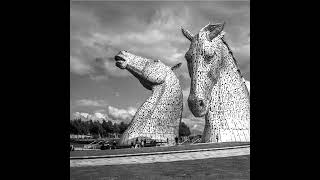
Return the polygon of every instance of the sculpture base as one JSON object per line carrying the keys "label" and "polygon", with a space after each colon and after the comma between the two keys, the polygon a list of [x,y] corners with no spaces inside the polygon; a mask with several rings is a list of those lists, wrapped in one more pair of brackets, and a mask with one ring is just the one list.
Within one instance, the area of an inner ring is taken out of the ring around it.
{"label": "sculpture base", "polygon": [[204,133],[202,138],[202,142],[205,143],[226,142],[250,142],[250,131],[246,130],[234,130],[232,131],[228,130],[224,130],[220,129],[220,131],[215,133],[205,132]]}

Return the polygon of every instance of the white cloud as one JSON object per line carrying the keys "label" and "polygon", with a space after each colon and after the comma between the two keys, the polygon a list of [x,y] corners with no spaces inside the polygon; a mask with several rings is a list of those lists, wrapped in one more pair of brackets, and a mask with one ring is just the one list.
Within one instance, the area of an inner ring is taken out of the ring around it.
{"label": "white cloud", "polygon": [[107,115],[106,117],[106,114],[98,113],[100,112],[95,112],[94,115],[96,117],[102,119],[100,118],[106,119]]}
{"label": "white cloud", "polygon": [[77,100],[75,103],[76,106],[91,106],[102,107],[107,105],[107,103],[103,100],[98,100],[84,99],[80,99],[82,100]]}
{"label": "white cloud", "polygon": [[120,109],[115,107],[109,106],[108,107],[108,111],[109,117],[110,117],[115,120],[130,122],[135,114],[137,110],[137,109],[133,107],[129,107],[126,109]]}
{"label": "white cloud", "polygon": [[76,112],[72,115],[74,115],[74,117],[79,118],[84,117],[85,118],[89,118],[90,116],[90,114],[89,113],[81,112]]}
{"label": "white cloud", "polygon": [[[131,121],[137,110],[137,108],[133,107],[129,107],[125,109],[118,108],[111,106],[109,106],[105,109],[99,109],[95,110],[91,113],[85,112],[77,112],[73,113],[71,117],[74,118],[80,118],[84,120],[90,120],[98,121],[102,122],[103,119],[108,121],[109,120],[118,123],[123,122],[127,123],[131,122]],[[96,101],[85,99],[83,99],[76,102],[77,105],[88,106],[100,107],[101,106],[106,106],[106,103],[103,101]]]}
{"label": "white cloud", "polygon": [[73,112],[72,118],[77,119],[79,118],[84,121],[88,121],[90,120],[95,121],[99,121],[101,124],[103,120],[105,120],[109,119],[107,115],[108,114],[104,114],[99,112],[92,113],[92,114],[84,112],[75,112],[74,114]]}
{"label": "white cloud", "polygon": [[137,110],[137,108],[131,107],[128,108],[128,113],[133,116],[134,116]]}

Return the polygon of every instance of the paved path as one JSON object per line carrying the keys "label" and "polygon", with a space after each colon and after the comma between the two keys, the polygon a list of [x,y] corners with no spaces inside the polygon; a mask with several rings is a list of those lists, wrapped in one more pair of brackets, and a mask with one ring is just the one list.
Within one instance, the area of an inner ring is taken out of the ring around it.
{"label": "paved path", "polygon": [[70,167],[75,167],[96,166],[108,165],[131,164],[148,163],[163,162],[167,162],[178,161],[189,160],[204,159],[211,158],[226,157],[233,156],[250,155],[250,147],[240,147],[242,148],[224,149],[212,150],[195,152],[191,151],[192,152],[185,152],[165,154],[157,154],[141,156],[116,157],[88,159],[70,159]]}

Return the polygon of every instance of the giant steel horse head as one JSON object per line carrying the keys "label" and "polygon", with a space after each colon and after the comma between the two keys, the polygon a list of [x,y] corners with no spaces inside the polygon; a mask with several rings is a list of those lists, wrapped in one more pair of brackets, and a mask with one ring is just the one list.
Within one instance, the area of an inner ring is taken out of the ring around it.
{"label": "giant steel horse head", "polygon": [[186,29],[182,28],[183,35],[191,42],[188,50],[184,56],[187,61],[189,74],[191,79],[190,93],[188,99],[188,106],[194,116],[199,117],[205,116],[206,121],[204,130],[203,141],[207,142],[236,141],[249,141],[249,130],[250,114],[249,109],[250,105],[249,100],[249,94],[239,68],[230,48],[224,39],[225,32],[223,30],[225,23],[210,24],[210,23],[202,28],[198,34],[194,35]]}

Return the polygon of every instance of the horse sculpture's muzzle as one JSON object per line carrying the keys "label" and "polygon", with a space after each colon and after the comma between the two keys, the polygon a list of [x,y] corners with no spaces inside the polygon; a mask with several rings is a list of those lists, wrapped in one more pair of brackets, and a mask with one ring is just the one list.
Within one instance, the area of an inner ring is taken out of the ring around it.
{"label": "horse sculpture's muzzle", "polygon": [[190,95],[188,99],[188,104],[189,108],[194,116],[197,117],[201,117],[205,115],[207,113],[208,107],[206,100],[204,99],[195,98],[194,96]]}
{"label": "horse sculpture's muzzle", "polygon": [[121,69],[125,69],[126,67],[126,63],[127,65],[125,57],[126,51],[120,51],[114,58],[116,62],[115,65]]}

